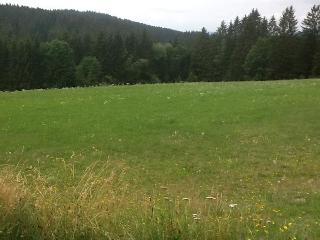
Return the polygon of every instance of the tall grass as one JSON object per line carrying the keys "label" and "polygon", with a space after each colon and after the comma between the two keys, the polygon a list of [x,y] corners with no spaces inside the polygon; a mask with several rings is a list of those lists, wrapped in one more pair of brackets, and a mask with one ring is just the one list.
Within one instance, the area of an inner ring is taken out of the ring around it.
{"label": "tall grass", "polygon": [[[267,239],[274,223],[270,222],[268,212],[263,214],[250,205],[240,207],[236,203],[232,204],[220,194],[212,194],[211,196],[201,197],[196,193],[191,196],[181,197],[175,196],[164,186],[150,194],[143,193],[142,191],[132,190],[124,179],[125,169],[111,169],[109,165],[103,166],[94,164],[86,169],[79,177],[74,176],[74,166],[62,166],[63,172],[58,175],[64,178],[64,185],[53,182],[36,168],[30,168],[26,171],[24,166],[3,166],[0,175],[0,239],[123,239],[259,239]],[[282,234],[278,239],[290,239],[290,231],[287,235]]]}

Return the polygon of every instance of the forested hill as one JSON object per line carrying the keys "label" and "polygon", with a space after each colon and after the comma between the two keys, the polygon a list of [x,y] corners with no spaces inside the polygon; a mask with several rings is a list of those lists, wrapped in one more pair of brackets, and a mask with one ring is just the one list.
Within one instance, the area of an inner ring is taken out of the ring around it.
{"label": "forested hill", "polygon": [[188,40],[193,34],[191,33],[185,33],[165,28],[152,26],[128,20],[122,19],[105,14],[93,12],[81,12],[73,10],[46,10],[38,8],[32,8],[7,4],[5,5],[0,5],[0,34],[3,36],[15,37],[20,38],[30,37],[32,38],[37,37],[39,41],[46,41],[62,37],[65,33],[79,36],[89,35],[93,36],[103,32],[107,34],[112,34],[119,33],[123,36],[127,36],[131,33],[139,33],[146,31],[151,38],[155,41],[165,42],[178,40],[183,42]]}
{"label": "forested hill", "polygon": [[265,18],[256,8],[243,17],[237,17],[229,23],[223,21],[215,33],[210,33],[204,28],[199,33],[187,33],[140,24],[102,14],[64,10],[52,11],[5,5],[0,6],[0,90],[8,90],[84,86],[107,84],[159,83],[189,81],[230,81],[311,78],[320,77],[320,5],[314,5],[300,24],[297,19],[293,5],[284,9],[280,18]]}

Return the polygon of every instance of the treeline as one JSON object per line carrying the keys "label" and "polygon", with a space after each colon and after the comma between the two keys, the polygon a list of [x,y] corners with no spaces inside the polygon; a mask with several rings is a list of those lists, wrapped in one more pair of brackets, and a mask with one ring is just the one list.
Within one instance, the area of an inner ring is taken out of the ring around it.
{"label": "treeline", "polygon": [[286,8],[278,22],[273,15],[269,20],[259,14],[258,10],[254,10],[248,15],[241,19],[237,18],[227,26],[223,21],[217,32],[211,35],[204,29],[195,44],[192,56],[192,70],[199,79],[209,81],[222,81],[282,79],[305,78],[320,76],[320,5],[312,7],[302,24],[302,31],[298,31],[298,24],[293,7]]}
{"label": "treeline", "polygon": [[146,32],[139,35],[132,34],[125,38],[119,34],[113,35],[99,34],[96,39],[87,38],[83,39],[57,39],[47,42],[42,43],[34,39],[19,40],[15,39],[4,39],[0,40],[0,89],[6,90],[45,88],[56,88],[80,86],[86,86],[102,84],[126,84],[170,82],[178,80],[180,81],[184,80],[189,76],[190,62],[190,52],[180,44],[176,43],[153,43]]}
{"label": "treeline", "polygon": [[[42,30],[38,25],[34,25],[34,32],[16,27],[12,16],[3,23],[0,16],[0,90],[8,90],[99,85],[100,84],[125,84],[193,81],[230,81],[307,78],[320,76],[320,5],[316,5],[310,11],[303,22],[300,31],[293,7],[286,8],[280,19],[262,17],[257,10],[253,10],[250,14],[241,19],[237,18],[227,25],[224,21],[215,33],[209,34],[204,28],[201,33],[192,34],[192,44],[176,39],[168,41],[155,40],[148,30],[127,33],[119,32],[100,31],[96,33],[88,31],[75,34],[74,30],[66,31],[62,20],[61,24],[55,25],[54,39],[41,37]],[[20,9],[19,7],[5,5],[6,9]],[[65,15],[66,22],[71,22],[72,16]],[[2,26],[10,27],[10,33]],[[39,9],[30,9],[34,11],[46,11]]]}

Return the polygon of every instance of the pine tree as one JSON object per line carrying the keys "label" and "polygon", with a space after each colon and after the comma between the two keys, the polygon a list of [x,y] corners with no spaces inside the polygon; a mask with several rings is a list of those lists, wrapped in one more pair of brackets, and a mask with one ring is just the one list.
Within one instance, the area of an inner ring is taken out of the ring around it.
{"label": "pine tree", "polygon": [[319,47],[317,52],[316,53],[314,57],[314,61],[313,66],[312,73],[314,77],[320,77],[320,47]]}
{"label": "pine tree", "polygon": [[[231,56],[230,63],[228,71],[228,77],[227,75],[228,80],[243,80],[245,76],[245,71],[243,66],[245,62],[246,57],[252,47],[260,37],[266,36],[266,31],[262,31],[262,20],[259,12],[254,8],[251,13],[243,18],[240,23],[238,28],[239,28],[237,35],[236,44]],[[236,26],[236,21],[235,24]]]}
{"label": "pine tree", "polygon": [[307,15],[307,16],[304,20],[302,26],[305,33],[312,35],[316,37],[319,37],[320,33],[320,5],[314,5],[311,10]]}
{"label": "pine tree", "polygon": [[225,22],[226,21],[222,21],[220,26],[217,31],[216,34],[221,37],[225,37],[228,31],[227,26]]}
{"label": "pine tree", "polygon": [[125,40],[125,45],[127,52],[130,56],[131,58],[136,59],[137,57],[138,51],[137,47],[138,49],[138,41],[136,35],[134,33],[130,33],[130,34]]}
{"label": "pine tree", "polygon": [[259,37],[267,37],[269,34],[269,23],[267,18],[265,17],[263,17],[260,24],[260,32]]}
{"label": "pine tree", "polygon": [[16,89],[30,89],[31,84],[32,80],[32,65],[31,67],[32,61],[31,62],[32,54],[32,44],[31,42],[27,40],[28,41],[22,41],[18,42],[17,48],[18,48],[17,52],[18,56],[16,64],[16,77],[18,85],[17,84]]}
{"label": "pine tree", "polygon": [[9,56],[8,42],[4,40],[0,40],[0,67],[1,65],[0,74],[0,90],[8,90],[9,88],[9,81],[8,83],[9,78],[7,77],[8,75],[8,54]]}
{"label": "pine tree", "polygon": [[192,53],[192,66],[191,64],[192,72],[202,81],[211,81],[212,79],[211,70],[212,72],[212,64],[213,58],[211,58],[211,54],[212,46],[210,40],[210,36],[206,29],[202,27],[202,30],[197,39],[195,42]]}
{"label": "pine tree", "polygon": [[262,38],[257,41],[257,42],[251,49],[246,58],[246,60],[244,66],[246,72],[246,76],[250,79],[259,80],[267,80],[267,79],[272,77],[272,73],[270,67],[270,54],[272,51],[272,47],[270,39]]}
{"label": "pine tree", "polygon": [[93,49],[94,47],[93,53],[94,51],[94,56],[96,56],[101,65],[101,69],[102,73],[104,76],[111,73],[108,73],[108,67],[107,69],[108,59],[107,53],[108,49],[108,44],[107,39],[104,33],[99,33],[95,41],[94,45]]}
{"label": "pine tree", "polygon": [[300,63],[302,66],[303,72],[306,77],[313,75],[314,71],[313,72],[314,64],[316,64],[317,63],[313,60],[316,58],[315,55],[317,51],[317,46],[319,42],[320,34],[320,5],[316,6],[315,4],[307,15],[307,16],[304,20],[302,25],[303,29],[303,37],[302,46],[300,49],[301,55],[301,59]]}
{"label": "pine tree", "polygon": [[111,36],[109,39],[109,44],[107,48],[107,69],[109,74],[119,82],[117,83],[125,83],[124,75],[124,71],[127,58],[127,54],[123,39],[120,34],[116,34],[115,36]]}
{"label": "pine tree", "polygon": [[273,15],[270,20],[268,26],[268,32],[270,36],[278,36],[280,30],[276,20],[275,16]]}
{"label": "pine tree", "polygon": [[19,89],[18,86],[19,85],[17,77],[18,73],[18,45],[17,41],[11,40],[8,46],[9,52],[8,50],[7,67],[7,73],[6,77],[8,78],[8,89],[10,90],[14,90]]}
{"label": "pine tree", "polygon": [[295,11],[293,7],[293,6],[286,8],[282,15],[281,20],[280,18],[279,29],[280,35],[287,36],[292,36],[296,34],[297,32],[297,26],[298,22],[295,16]]}
{"label": "pine tree", "polygon": [[150,59],[152,56],[152,48],[153,44],[152,41],[146,31],[143,31],[141,38],[138,44],[138,57],[144,59]]}

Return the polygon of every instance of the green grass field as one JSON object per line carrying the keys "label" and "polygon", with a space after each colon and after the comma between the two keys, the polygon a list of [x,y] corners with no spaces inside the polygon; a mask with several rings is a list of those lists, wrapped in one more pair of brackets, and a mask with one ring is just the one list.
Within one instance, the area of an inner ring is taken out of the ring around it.
{"label": "green grass field", "polygon": [[107,87],[28,91],[7,93],[0,93],[0,161],[2,165],[0,179],[0,239],[247,239],[320,239],[320,80],[289,81],[225,83],[203,83],[160,85],[114,86]]}

